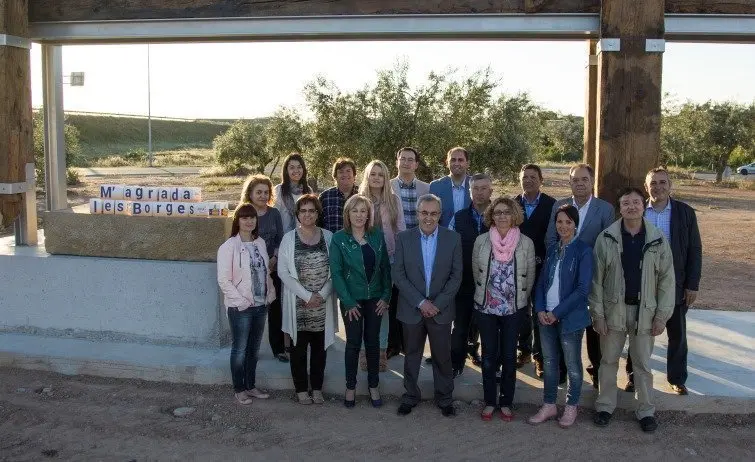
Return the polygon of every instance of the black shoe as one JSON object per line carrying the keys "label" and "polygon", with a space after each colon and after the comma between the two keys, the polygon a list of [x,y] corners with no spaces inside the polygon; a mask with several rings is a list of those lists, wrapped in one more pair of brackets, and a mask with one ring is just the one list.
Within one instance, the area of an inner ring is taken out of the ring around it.
{"label": "black shoe", "polygon": [[453,377],[454,379],[462,375],[463,375],[464,370],[463,366],[462,368],[454,368],[453,371]]}
{"label": "black shoe", "polygon": [[431,356],[425,359],[425,363],[430,364],[432,364],[432,358]]}
{"label": "black shoe", "polygon": [[479,367],[480,365],[481,367],[482,361],[479,352],[478,353],[479,344],[473,344],[468,346],[468,356],[471,360],[474,365]]}
{"label": "black shoe", "polygon": [[386,357],[387,359],[391,359],[391,358],[399,355],[400,353],[400,351],[398,349],[388,348],[386,352]]}
{"label": "black shoe", "polygon": [[443,417],[454,417],[456,416],[456,412],[454,407],[452,406],[454,405],[450,405],[446,406],[440,407]]}
{"label": "black shoe", "polygon": [[599,379],[597,374],[593,375],[591,375],[591,379],[593,387],[593,388],[598,389],[599,387]]}
{"label": "black shoe", "polygon": [[635,391],[635,387],[633,381],[631,381],[631,380],[627,382],[623,389],[625,392],[634,393]]}
{"label": "black shoe", "polygon": [[672,391],[678,395],[688,395],[688,390],[686,386],[684,385],[680,385],[670,384],[670,389],[671,387]]}
{"label": "black shoe", "polygon": [[653,433],[657,429],[658,425],[656,420],[653,416],[649,416],[643,418],[639,421],[642,431],[646,433]]}
{"label": "black shoe", "polygon": [[413,406],[403,403],[401,403],[397,411],[397,415],[405,416],[411,413]]}
{"label": "black shoe", "polygon": [[594,416],[593,421],[596,426],[603,427],[607,426],[609,424],[612,417],[611,413],[603,411],[599,411]]}
{"label": "black shoe", "polygon": [[519,353],[517,356],[516,364],[516,368],[519,369],[524,366],[524,365],[529,363],[532,362],[532,358],[531,354],[527,353]]}
{"label": "black shoe", "polygon": [[288,363],[289,361],[289,357],[287,353],[280,353],[276,355],[277,360],[283,363]]}

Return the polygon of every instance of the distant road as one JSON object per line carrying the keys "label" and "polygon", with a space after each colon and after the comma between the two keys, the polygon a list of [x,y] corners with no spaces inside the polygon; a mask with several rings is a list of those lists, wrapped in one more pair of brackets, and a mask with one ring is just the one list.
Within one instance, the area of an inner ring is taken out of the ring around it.
{"label": "distant road", "polygon": [[127,176],[171,176],[198,175],[205,167],[95,167],[93,168],[73,168],[83,177]]}

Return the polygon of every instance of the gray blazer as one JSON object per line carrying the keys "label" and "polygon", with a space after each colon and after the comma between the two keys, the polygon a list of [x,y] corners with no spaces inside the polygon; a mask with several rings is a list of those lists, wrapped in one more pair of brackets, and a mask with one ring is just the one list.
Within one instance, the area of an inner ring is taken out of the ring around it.
{"label": "gray blazer", "polygon": [[[596,197],[593,197],[589,207],[585,221],[577,238],[592,248],[595,245],[598,235],[615,221],[615,214],[614,207],[609,203]],[[562,205],[567,203],[572,204],[572,197],[557,200],[554,205],[551,212],[545,240],[546,249],[552,244],[558,241],[558,236],[555,226],[555,214],[557,209]]]}
{"label": "gray blazer", "polygon": [[425,296],[426,285],[419,227],[400,232],[396,239],[396,249],[392,271],[392,278],[399,292],[397,311],[397,320],[409,324],[418,324],[423,320],[418,305],[427,298],[441,311],[434,318],[438,324],[447,324],[453,321],[455,316],[455,297],[461,283],[462,275],[462,255],[460,237],[458,233],[439,226],[436,256],[434,261],[429,296]]}

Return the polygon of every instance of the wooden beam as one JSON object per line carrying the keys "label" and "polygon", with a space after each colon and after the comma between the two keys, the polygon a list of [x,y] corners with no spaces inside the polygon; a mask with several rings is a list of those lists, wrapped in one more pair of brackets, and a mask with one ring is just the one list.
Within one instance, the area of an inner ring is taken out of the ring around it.
{"label": "wooden beam", "polygon": [[[26,181],[25,167],[27,162],[33,162],[30,63],[30,49],[0,45],[0,183],[21,183]],[[0,0],[0,34],[23,38],[28,38],[28,0]],[[23,199],[20,193],[10,195],[0,195],[0,214],[2,214],[2,227],[8,227],[19,215],[23,206]]]}
{"label": "wooden beam", "polygon": [[658,164],[660,156],[661,88],[662,52],[646,52],[646,39],[659,39],[664,37],[664,0],[603,0],[601,12],[601,39],[620,39],[620,51],[607,51],[608,43],[599,51],[598,64],[599,85],[597,102],[596,175],[596,190],[599,197],[614,203],[620,189],[627,186],[641,187],[647,171]]}
{"label": "wooden beam", "polygon": [[[347,1],[313,0],[132,0],[127,2],[115,0],[34,0],[29,6],[29,22],[60,21],[118,20],[243,17],[335,15],[418,14],[528,13],[596,13],[600,11],[600,0],[451,0],[443,1],[411,0],[361,0]],[[755,0],[666,0],[665,12],[670,13],[733,14],[755,14]]]}
{"label": "wooden beam", "polygon": [[596,46],[597,40],[587,40],[588,61],[586,66],[585,99],[584,133],[583,136],[584,145],[583,152],[583,162],[596,168],[596,133],[597,119],[596,115],[597,101],[598,73]]}

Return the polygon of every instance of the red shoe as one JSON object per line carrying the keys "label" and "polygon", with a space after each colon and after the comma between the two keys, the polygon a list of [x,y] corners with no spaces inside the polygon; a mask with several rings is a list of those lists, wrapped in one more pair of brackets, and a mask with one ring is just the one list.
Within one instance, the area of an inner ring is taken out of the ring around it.
{"label": "red shoe", "polygon": [[495,410],[493,406],[487,406],[482,410],[481,415],[481,419],[484,421],[491,421],[492,419],[493,414]]}
{"label": "red shoe", "polygon": [[504,407],[501,408],[501,419],[506,422],[510,422],[514,420],[514,415],[510,408],[504,406]]}

